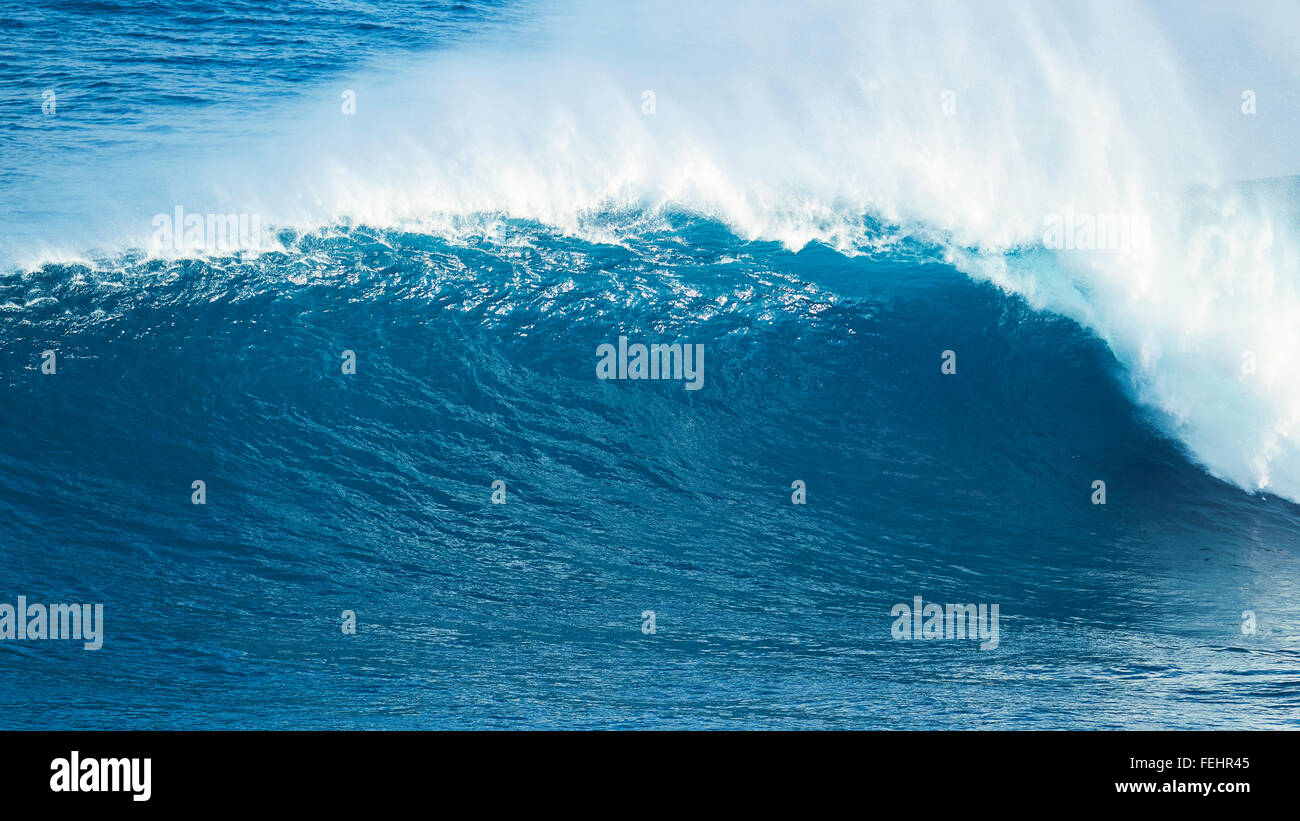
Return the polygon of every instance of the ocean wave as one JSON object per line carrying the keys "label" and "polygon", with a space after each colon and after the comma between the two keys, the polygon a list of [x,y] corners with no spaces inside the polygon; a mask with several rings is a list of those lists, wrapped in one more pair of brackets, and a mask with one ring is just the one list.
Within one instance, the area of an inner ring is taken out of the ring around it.
{"label": "ocean wave", "polygon": [[[1300,242],[1293,175],[1300,166],[1281,92],[1295,75],[1297,58],[1266,21],[1281,8],[1201,9],[1198,24],[1178,5],[1086,4],[1065,12],[1033,3],[1001,2],[970,8],[940,3],[818,4],[815,15],[785,4],[574,4],[522,11],[531,21],[527,41],[505,30],[419,56],[383,57],[273,106],[213,111],[142,144],[102,148],[99,164],[74,177],[52,170],[25,191],[32,203],[7,203],[16,220],[4,252],[11,268],[30,270],[52,260],[113,259],[126,247],[147,258],[195,257],[191,246],[158,242],[156,218],[182,206],[189,214],[254,215],[260,226],[234,245],[270,253],[292,249],[295,238],[363,227],[424,233],[462,243],[495,236],[520,219],[600,244],[639,243],[683,212],[714,221],[743,241],[775,242],[790,250],[824,245],[850,257],[914,243],[939,249],[958,268],[1072,319],[1101,338],[1124,367],[1133,393],[1210,473],[1244,487],[1300,500],[1300,386],[1289,360],[1300,345]],[[1246,53],[1250,89],[1227,88],[1217,75],[1216,59]],[[1098,238],[1100,222],[1122,226],[1123,237]],[[1234,181],[1257,176],[1279,180],[1245,185]],[[356,114],[343,113],[351,91]]]}

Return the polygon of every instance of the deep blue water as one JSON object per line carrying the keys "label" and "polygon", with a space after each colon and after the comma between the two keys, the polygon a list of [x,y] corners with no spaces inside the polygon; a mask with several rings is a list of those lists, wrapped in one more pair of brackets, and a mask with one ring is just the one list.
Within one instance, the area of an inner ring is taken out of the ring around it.
{"label": "deep blue water", "polygon": [[[1300,726],[1300,507],[1213,479],[1130,393],[1116,358],[1096,335],[954,268],[921,242],[850,257],[815,242],[798,251],[741,236],[711,217],[669,211],[664,222],[617,243],[580,238],[533,221],[507,220],[498,232],[457,236],[352,225],[279,236],[285,250],[197,259],[152,259],[127,252],[10,270],[0,282],[0,601],[102,602],[105,646],[88,652],[77,642],[0,642],[3,728],[1260,728]],[[492,21],[498,9],[445,6],[227,3],[213,16],[162,3],[46,3],[4,11],[0,90],[6,148],[3,202],[20,204],[43,163],[56,156],[74,174],[121,140],[142,151],[159,109],[213,124],[246,93],[264,101],[372,56],[446,47]],[[926,601],[1000,604],[1000,647],[982,652],[970,641],[894,641],[890,608],[922,595]],[[704,384],[596,380],[597,347],[618,338],[705,344]],[[56,126],[32,123],[42,87],[80,84]],[[57,374],[42,374],[40,351],[57,350]],[[957,374],[940,373],[942,351],[957,351]],[[791,504],[792,481],[807,482],[807,504]],[[1258,633],[1242,634],[1242,611],[1258,613]],[[193,480],[206,481],[206,505],[191,504]],[[356,611],[356,635],[342,633],[342,611]],[[1107,504],[1090,501],[1096,479],[1107,482]],[[341,372],[342,351],[356,352],[356,374]],[[492,504],[493,481],[506,482],[506,504]],[[16,236],[40,229],[32,207]],[[642,633],[644,610],[655,611],[656,633]]]}

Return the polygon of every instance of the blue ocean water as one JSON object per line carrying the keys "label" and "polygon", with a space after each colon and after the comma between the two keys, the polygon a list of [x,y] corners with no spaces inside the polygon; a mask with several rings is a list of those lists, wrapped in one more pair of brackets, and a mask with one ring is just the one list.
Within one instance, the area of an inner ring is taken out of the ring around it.
{"label": "blue ocean water", "polygon": [[[6,269],[0,284],[0,601],[103,602],[105,644],[94,652],[73,641],[0,641],[3,728],[1283,728],[1300,726],[1300,509],[1285,487],[1240,487],[1208,421],[1176,410],[1128,349],[1122,321],[1096,319],[1105,301],[1074,314],[1015,279],[1033,257],[1011,252],[1009,280],[975,275],[952,246],[902,227],[903,215],[847,210],[860,242],[846,251],[837,229],[795,244],[776,223],[757,228],[724,207],[693,207],[690,195],[608,202],[566,222],[529,191],[491,201],[492,185],[460,195],[470,206],[439,221],[412,223],[358,205],[357,180],[425,167],[408,155],[368,155],[324,219],[257,202],[270,237],[257,250],[163,255],[109,239],[122,223],[148,234],[151,217],[183,201],[156,180],[285,127],[276,112],[318,88],[332,114],[351,73],[449,54],[480,38],[530,38],[542,8],[451,4],[229,3],[211,15],[157,2],[37,3],[3,12],[0,69]],[[1000,646],[982,652],[974,641],[896,641],[890,608],[914,600],[1000,605]],[[704,344],[703,382],[597,380],[597,348],[618,339]],[[490,119],[447,172],[481,179],[477,145],[509,146],[491,159],[521,180],[542,157]],[[53,118],[40,112],[43,89],[70,89]],[[403,219],[422,207],[410,189],[390,186],[379,199],[405,198]],[[1288,477],[1284,435],[1269,475]],[[539,186],[563,203],[587,192]],[[193,480],[206,482],[206,505],[191,504]],[[44,350],[57,351],[57,373],[41,372]],[[806,482],[807,504],[792,504],[793,481]],[[234,165],[257,166],[264,154],[249,149]],[[1093,504],[1093,481],[1106,482],[1106,505]],[[956,352],[956,374],[942,373],[943,351]],[[1294,276],[1295,259],[1282,257],[1277,277]],[[355,352],[356,373],[342,372],[342,352]],[[494,481],[505,482],[506,503],[492,504]],[[585,157],[606,180],[608,157]]]}

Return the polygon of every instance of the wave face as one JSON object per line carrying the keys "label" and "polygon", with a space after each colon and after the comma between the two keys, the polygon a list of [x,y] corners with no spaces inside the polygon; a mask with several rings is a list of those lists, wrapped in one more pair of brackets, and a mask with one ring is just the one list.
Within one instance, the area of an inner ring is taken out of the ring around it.
{"label": "wave face", "polygon": [[[8,711],[11,723],[237,726],[1276,726],[1294,723],[1300,661],[1288,627],[1300,614],[1296,508],[1243,494],[1199,471],[1126,398],[1112,354],[1078,327],[967,277],[920,248],[849,260],[829,250],[740,241],[719,223],[684,217],[631,247],[592,244],[529,224],[465,246],[420,234],[359,231],[298,239],[295,250],[244,262],[152,261],[109,272],[54,265],[11,284],[5,298],[28,307],[4,314],[3,411],[11,434],[0,453],[6,545],[0,571],[14,590],[105,603],[108,639],[99,653],[28,645],[4,656],[8,689],[36,711]],[[893,641],[889,610],[913,599],[1001,603],[1001,649]],[[623,333],[634,340],[705,341],[704,385],[693,392],[680,381],[616,382],[595,379],[596,349]],[[31,351],[59,348],[59,373],[38,376]],[[957,376],[942,375],[936,339],[959,353]],[[1259,610],[1260,634],[1240,635],[1243,610]],[[357,612],[358,635],[339,633],[341,611]],[[1107,505],[1089,503],[1095,478],[1107,481]],[[190,504],[192,480],[206,481],[207,505]],[[640,633],[642,611],[656,611],[658,634]],[[793,480],[807,483],[808,504],[791,505]],[[341,374],[341,351],[357,352],[356,374]],[[506,482],[506,504],[490,502],[495,480]],[[75,695],[94,681],[95,700]]]}
{"label": "wave face", "polygon": [[[1295,727],[1300,607],[1300,382],[1289,369],[1300,335],[1295,77],[1293,6],[1225,10],[1104,3],[1061,12],[1031,4],[820,4],[803,11],[775,5],[390,7],[368,11],[233,2],[196,37],[183,9],[122,2],[113,17],[73,4],[11,14],[3,25],[38,65],[0,64],[0,97],[12,149],[0,180],[0,408],[11,434],[0,440],[0,593],[106,604],[104,650],[6,642],[0,679],[17,700],[6,726],[113,727],[530,726]],[[891,640],[889,610],[912,597],[1001,604],[1002,648]],[[598,348],[619,339],[704,345],[703,385],[597,380]],[[156,216],[187,213],[256,215],[258,230],[225,249],[158,244]],[[93,29],[105,47],[54,57],[34,44]],[[56,92],[56,113],[39,115],[42,85]],[[341,611],[357,612],[357,635],[338,631]],[[807,482],[808,504],[791,505],[792,481]],[[193,480],[206,481],[207,504],[189,503]],[[43,350],[57,351],[57,374],[41,373]],[[1244,610],[1259,614],[1256,634],[1241,634]],[[956,352],[957,374],[941,373],[941,352]],[[658,633],[641,633],[644,610],[656,612]],[[1090,502],[1096,480],[1107,483],[1107,505]],[[342,351],[356,353],[356,374],[341,373]]]}

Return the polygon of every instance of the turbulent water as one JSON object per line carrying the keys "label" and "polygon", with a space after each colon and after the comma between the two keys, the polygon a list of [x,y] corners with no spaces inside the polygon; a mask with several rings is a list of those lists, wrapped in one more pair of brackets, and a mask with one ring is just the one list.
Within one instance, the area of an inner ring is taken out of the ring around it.
{"label": "turbulent water", "polygon": [[[0,415],[0,601],[103,603],[103,648],[72,641],[0,641],[5,727],[107,728],[532,727],[1240,728],[1300,726],[1300,345],[1299,12],[1293,5],[976,4],[614,4],[227,3],[214,13],[136,1],[38,4],[0,12]],[[999,643],[895,640],[892,608],[914,600],[999,604]],[[703,345],[698,381],[597,379],[598,349],[628,340]],[[1150,218],[1149,242],[1105,250],[1044,248],[1044,217],[1078,213]],[[220,249],[159,238],[157,217],[183,212],[256,215],[253,231]]]}

